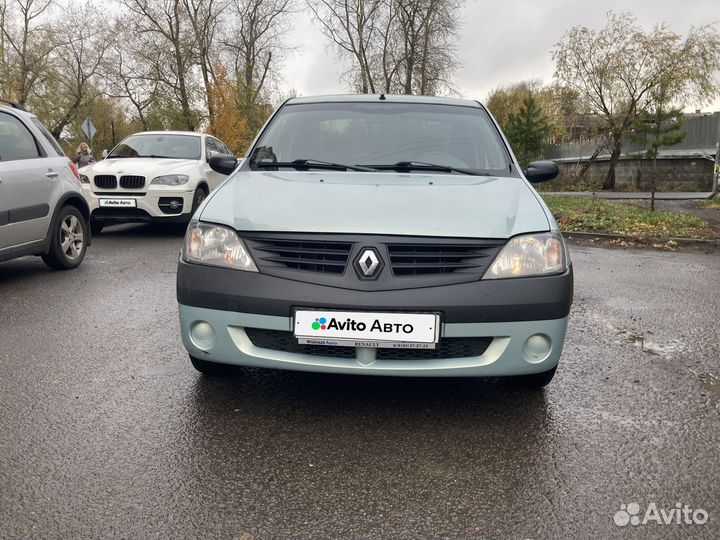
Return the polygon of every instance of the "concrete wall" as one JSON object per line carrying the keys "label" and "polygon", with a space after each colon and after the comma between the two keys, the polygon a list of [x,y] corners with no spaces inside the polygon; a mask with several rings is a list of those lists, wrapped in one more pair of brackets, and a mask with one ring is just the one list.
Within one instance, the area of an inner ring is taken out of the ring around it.
{"label": "concrete wall", "polygon": [[[657,191],[711,191],[714,162],[705,158],[667,158],[657,160]],[[581,165],[577,162],[559,162],[560,174],[557,179],[543,184],[543,190],[562,191],[568,189],[598,189],[604,181],[609,165],[607,160],[598,160],[591,164],[583,180],[575,180]],[[653,174],[652,161],[635,159],[621,159],[616,166],[616,190],[637,191],[649,191]]]}

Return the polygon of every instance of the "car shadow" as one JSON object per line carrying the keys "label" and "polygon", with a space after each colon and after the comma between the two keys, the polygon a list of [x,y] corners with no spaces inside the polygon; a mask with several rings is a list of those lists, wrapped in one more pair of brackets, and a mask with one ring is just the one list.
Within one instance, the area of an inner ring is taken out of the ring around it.
{"label": "car shadow", "polygon": [[36,276],[42,276],[48,274],[60,274],[64,273],[50,269],[43,261],[40,257],[32,256],[27,256],[0,262],[0,285],[7,285],[19,280],[26,281],[30,278]]}
{"label": "car shadow", "polygon": [[512,417],[516,426],[525,422],[532,424],[545,422],[547,413],[546,391],[516,389],[501,379],[483,378],[416,378],[356,376],[245,368],[239,368],[235,375],[217,378],[198,376],[195,386],[194,402],[200,415],[215,418],[227,413],[229,403],[236,409],[250,411],[257,410],[260,415],[270,408],[281,414],[302,411],[306,415],[321,417],[372,417],[392,415],[404,416],[425,415],[440,419],[462,416],[481,416],[486,422],[502,424]]}
{"label": "car shadow", "polygon": [[152,238],[177,237],[184,236],[187,227],[187,223],[153,223],[129,223],[106,226],[99,235],[94,235],[92,239],[97,240],[105,238],[138,236]]}

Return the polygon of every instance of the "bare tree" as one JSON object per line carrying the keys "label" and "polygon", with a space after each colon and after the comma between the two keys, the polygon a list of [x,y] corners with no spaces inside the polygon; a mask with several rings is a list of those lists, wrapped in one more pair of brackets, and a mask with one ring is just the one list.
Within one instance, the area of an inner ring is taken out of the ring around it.
{"label": "bare tree", "polygon": [[109,59],[108,64],[114,68],[108,71],[107,86],[105,93],[108,97],[127,100],[135,111],[138,119],[143,130],[149,130],[149,125],[147,115],[147,110],[156,100],[159,88],[159,80],[148,75],[137,62],[133,62],[133,50],[128,51],[127,43],[124,39],[122,45],[116,42],[109,52]]}
{"label": "bare tree", "polygon": [[82,107],[100,95],[100,76],[103,75],[107,52],[113,43],[113,36],[106,26],[93,24],[100,16],[99,8],[89,2],[83,4],[71,3],[63,8],[60,20],[54,24],[62,25],[64,21],[72,19],[77,28],[71,33],[62,32],[58,29],[52,33],[55,45],[43,98],[35,103],[37,111],[43,111],[52,133],[58,139],[65,127],[73,121]]}
{"label": "bare tree", "polygon": [[213,62],[219,53],[216,46],[216,40],[219,24],[219,16],[229,4],[229,0],[183,0],[183,5],[187,15],[194,34],[196,54],[203,80],[209,125],[213,125],[215,116],[212,87],[215,83],[215,78]]}
{"label": "bare tree", "polygon": [[288,17],[294,8],[292,0],[234,0],[231,7],[232,11],[231,22],[227,29],[224,44],[230,57],[237,86],[237,107],[245,118],[249,133],[253,135],[260,127],[266,116],[264,105],[270,101],[264,97],[269,79],[273,74],[273,66],[277,64],[278,54],[283,47],[282,38],[288,26]]}
{"label": "bare tree", "polygon": [[607,26],[597,31],[580,26],[572,28],[554,48],[553,57],[556,63],[556,76],[560,83],[577,92],[589,110],[600,115],[604,119],[606,135],[610,142],[610,166],[602,188],[611,189],[615,184],[615,168],[621,153],[622,139],[639,115],[652,107],[655,90],[661,83],[666,84],[673,101],[680,104],[692,97],[701,102],[711,100],[719,92],[713,76],[720,67],[720,37],[711,25],[691,29],[685,39],[673,32],[665,25],[660,25],[647,32],[638,26],[634,17],[629,14],[616,14],[609,12]]}
{"label": "bare tree", "polygon": [[308,4],[323,32],[337,49],[339,56],[349,61],[350,67],[347,75],[356,90],[363,93],[374,93],[378,91],[412,94],[432,94],[451,90],[451,77],[457,65],[454,43],[456,42],[460,0],[308,0]]}
{"label": "bare tree", "polygon": [[34,85],[46,75],[49,57],[55,46],[52,38],[52,32],[46,18],[52,0],[15,0],[11,4],[6,0],[0,0],[0,91],[5,95],[13,98],[24,105],[30,96]]}
{"label": "bare tree", "polygon": [[363,93],[375,93],[374,69],[371,63],[378,39],[384,41],[388,34],[382,37],[378,31],[381,24],[379,18],[388,4],[385,0],[309,0],[308,5],[320,26],[323,33],[332,41],[341,56],[350,58],[353,62],[352,76],[358,80],[359,91]]}
{"label": "bare tree", "polygon": [[192,69],[196,62],[194,36],[190,28],[187,15],[181,0],[122,0],[124,5],[136,16],[134,22],[140,34],[145,36],[145,41],[139,61],[148,63],[152,68],[152,76],[173,93],[180,105],[185,126],[189,130],[195,130],[197,123],[192,105]]}

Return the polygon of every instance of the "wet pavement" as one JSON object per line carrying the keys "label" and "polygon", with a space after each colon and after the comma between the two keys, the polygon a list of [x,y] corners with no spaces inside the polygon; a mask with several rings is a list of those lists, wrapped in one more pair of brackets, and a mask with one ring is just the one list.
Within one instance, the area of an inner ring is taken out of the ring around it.
{"label": "wet pavement", "polygon": [[[544,392],[521,392],[490,381],[357,378],[264,370],[245,370],[225,380],[206,380],[191,368],[179,339],[173,281],[182,231],[148,226],[122,226],[97,238],[80,270],[61,273],[48,271],[40,260],[27,258],[0,264],[0,538],[431,538],[711,538],[720,536],[720,330],[720,255],[573,247],[577,290],[565,350],[556,378]],[[668,513],[678,503],[708,512],[706,524],[648,524],[618,526],[613,522],[621,504],[639,503],[641,519],[651,502]]]}

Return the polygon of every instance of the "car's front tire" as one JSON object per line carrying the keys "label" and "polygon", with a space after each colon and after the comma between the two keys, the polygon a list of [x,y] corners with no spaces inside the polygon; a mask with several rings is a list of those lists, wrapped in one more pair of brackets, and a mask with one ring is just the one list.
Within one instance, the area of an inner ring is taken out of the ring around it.
{"label": "car's front tire", "polygon": [[219,376],[230,375],[237,371],[237,367],[232,365],[206,361],[190,356],[191,363],[196,370],[206,376]]}
{"label": "car's front tire", "polygon": [[506,379],[507,382],[514,387],[531,390],[538,390],[548,385],[552,380],[556,372],[557,366],[549,370],[544,372],[533,374],[508,377]]}
{"label": "car's front tire", "polygon": [[51,269],[64,270],[76,268],[81,264],[86,254],[88,233],[87,224],[84,217],[76,207],[68,205],[61,208],[57,218],[50,233],[50,245],[47,253],[41,256],[43,260]]}
{"label": "car's front tire", "polygon": [[195,214],[196,211],[205,199],[208,194],[207,188],[202,185],[195,189],[194,193],[191,212],[191,216]]}

